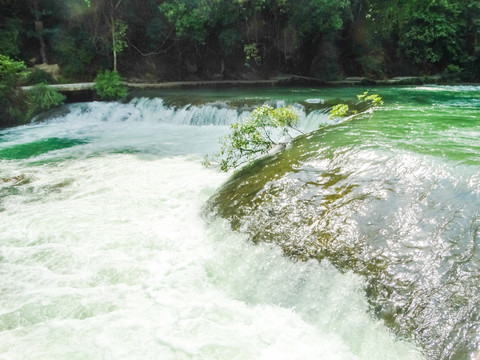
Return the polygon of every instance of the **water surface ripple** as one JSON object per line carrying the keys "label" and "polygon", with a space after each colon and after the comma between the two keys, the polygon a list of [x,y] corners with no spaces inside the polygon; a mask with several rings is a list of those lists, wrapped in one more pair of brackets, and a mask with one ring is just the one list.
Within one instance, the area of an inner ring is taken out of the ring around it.
{"label": "water surface ripple", "polygon": [[207,224],[200,214],[205,202],[226,179],[224,175],[200,166],[203,155],[217,150],[219,138],[228,131],[228,124],[247,115],[253,103],[293,104],[300,110],[304,128],[333,124],[324,114],[322,101],[313,101],[314,108],[305,107],[308,99],[325,99],[325,104],[341,96],[351,97],[351,90],[284,89],[259,92],[181,93],[193,102],[186,103],[175,94],[165,94],[160,98],[137,98],[126,104],[112,103],[76,104],[47,120],[0,131],[0,315],[0,359],[235,359],[422,359],[421,349],[412,341],[396,337],[384,323],[372,314],[365,292],[368,283],[363,275],[337,269],[328,260],[299,262],[285,257],[278,246],[264,242],[254,245],[244,233],[232,231],[225,220],[217,219]]}
{"label": "water surface ripple", "polygon": [[473,357],[478,350],[480,297],[478,296],[480,263],[478,244],[480,233],[480,148],[479,141],[480,87],[419,87],[410,88],[384,89],[386,105],[372,115],[368,114],[297,139],[289,149],[264,159],[234,175],[210,200],[210,206],[223,217],[231,221],[233,228],[248,233],[254,242],[273,242],[279,244],[287,255],[299,259],[328,259],[340,269],[353,271],[366,277],[368,283],[365,289],[373,312],[402,337],[414,339],[424,350],[428,359],[465,359]]}

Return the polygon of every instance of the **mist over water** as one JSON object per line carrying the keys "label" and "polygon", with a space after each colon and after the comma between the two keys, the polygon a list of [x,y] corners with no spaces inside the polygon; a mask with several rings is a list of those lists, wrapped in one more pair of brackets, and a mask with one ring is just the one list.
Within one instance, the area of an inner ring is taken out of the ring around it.
{"label": "mist over water", "polygon": [[[232,231],[226,220],[217,219],[208,223],[201,215],[206,201],[226,180],[228,176],[201,166],[202,156],[218,149],[218,139],[228,132],[228,124],[246,116],[249,110],[226,106],[177,103],[173,100],[138,98],[126,104],[96,103],[71,105],[68,113],[37,123],[0,131],[0,316],[0,359],[402,359],[422,359],[422,348],[413,341],[397,337],[371,309],[365,291],[367,279],[350,271],[340,271],[327,261],[298,261],[284,257],[280,247],[267,243],[252,244],[244,233]],[[333,124],[321,108],[306,109],[301,99],[327,99],[341,96],[341,91],[292,91],[273,95],[269,101],[287,101],[300,109],[304,129]],[[459,133],[473,130],[445,128],[451,148],[432,150],[434,154],[443,150],[448,159],[463,151],[459,171],[471,177],[472,187],[478,185],[478,148],[456,143]],[[379,133],[362,141],[393,143],[398,134]],[[412,141],[403,151],[414,151],[420,144]],[[388,111],[406,111],[401,102]],[[375,116],[388,116],[382,109]],[[352,90],[347,89],[343,95],[348,98]]]}

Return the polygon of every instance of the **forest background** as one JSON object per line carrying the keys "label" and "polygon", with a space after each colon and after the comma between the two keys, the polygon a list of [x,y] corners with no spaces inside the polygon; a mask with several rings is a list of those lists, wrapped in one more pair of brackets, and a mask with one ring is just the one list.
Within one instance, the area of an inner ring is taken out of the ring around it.
{"label": "forest background", "polygon": [[[11,66],[22,62],[28,67],[44,64],[58,64],[59,68],[55,81],[60,82],[92,81],[98,72],[105,69],[116,70],[130,82],[159,82],[163,81],[239,79],[244,80],[266,79],[279,74],[290,74],[334,81],[351,75],[376,79],[397,76],[443,74],[446,79],[471,82],[480,81],[480,2],[476,0],[141,0],[0,0],[0,87],[9,81]],[[48,82],[54,81],[40,70],[23,82],[32,84],[44,78]]]}

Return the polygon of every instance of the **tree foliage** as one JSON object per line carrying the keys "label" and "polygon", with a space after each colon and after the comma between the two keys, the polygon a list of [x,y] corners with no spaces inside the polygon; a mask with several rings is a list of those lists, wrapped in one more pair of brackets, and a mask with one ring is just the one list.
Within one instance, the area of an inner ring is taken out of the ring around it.
{"label": "tree foliage", "polygon": [[0,14],[0,48],[3,54],[3,55],[15,57],[19,55],[20,51],[20,38],[22,23],[20,19],[15,17],[2,19],[4,17]]}
{"label": "tree foliage", "polygon": [[349,113],[350,110],[348,105],[346,104],[337,104],[332,107],[329,117],[332,119],[335,118],[342,118],[346,117]]}
{"label": "tree foliage", "polygon": [[18,61],[14,60],[8,56],[0,54],[0,85],[5,86],[14,86],[19,80],[19,78],[23,71],[26,67],[23,61]]}
{"label": "tree foliage", "polygon": [[[225,172],[238,167],[272,151],[275,147],[287,145],[293,138],[292,134],[298,134],[303,132],[296,128],[299,120],[299,114],[291,107],[274,108],[268,105],[263,105],[252,111],[248,117],[243,120],[230,125],[230,133],[223,137],[220,142],[221,146],[220,151],[204,158],[204,166],[214,166]],[[356,96],[358,101],[351,108],[346,104],[338,104],[332,107],[329,118],[341,118],[359,114],[369,109],[377,107],[383,104],[382,98],[376,94],[369,95],[368,91]]]}
{"label": "tree foliage", "polygon": [[159,5],[159,9],[173,27],[177,36],[189,39],[197,42],[201,44],[205,42],[208,30],[207,28],[210,17],[211,8],[210,6],[211,2],[204,0],[168,0]]}
{"label": "tree foliage", "polygon": [[21,121],[23,117],[24,99],[22,91],[17,88],[24,74],[24,71],[26,67],[23,61],[16,61],[5,55],[0,54],[0,126],[4,126],[12,123],[16,121]]}
{"label": "tree foliage", "polygon": [[253,44],[248,44],[244,45],[245,59],[245,64],[246,66],[250,66],[250,62],[253,61],[258,65],[261,63],[261,57],[259,54],[258,44],[256,43],[251,43]]}
{"label": "tree foliage", "polygon": [[52,37],[52,49],[56,55],[56,59],[62,69],[63,76],[68,79],[78,79],[83,80],[83,78],[91,79],[91,75],[95,74],[95,69],[92,74],[91,65],[96,56],[95,49],[88,36],[88,34],[85,29],[80,26],[76,27],[58,29]]}
{"label": "tree foliage", "polygon": [[459,18],[459,8],[446,2],[433,2],[421,9],[415,8],[406,20],[404,30],[400,32],[399,50],[404,51],[406,56],[415,64],[425,65],[451,61],[458,62],[459,56],[461,52],[461,47],[457,32],[459,25],[463,23],[463,19]]}
{"label": "tree foliage", "polygon": [[299,119],[299,115],[293,108],[289,107],[279,108],[275,109],[268,105],[264,105],[252,111],[252,112],[247,118],[242,121],[231,124],[231,133],[225,136],[221,141],[221,148],[219,152],[215,154],[210,158],[206,157],[204,163],[207,166],[215,165],[224,172],[237,167],[259,156],[267,153],[275,146],[286,144],[291,140],[290,131],[294,129]]}
{"label": "tree foliage", "polygon": [[[450,64],[460,67],[459,79],[480,80],[480,2],[476,0],[208,0],[24,0],[20,1],[0,0],[0,52],[17,60],[38,62],[40,53],[44,59],[61,65],[65,77],[73,79],[91,78],[99,69],[110,68],[126,75],[142,76],[142,64],[147,62],[156,75],[163,74],[165,66],[173,65],[169,80],[208,78],[219,75],[232,78],[264,77],[276,73],[285,73],[330,79],[345,76],[381,77],[395,75],[417,75],[442,74]],[[42,27],[36,28],[37,22],[42,22]]]}
{"label": "tree foliage", "polygon": [[296,28],[301,37],[309,38],[321,35],[329,35],[333,32],[341,29],[343,22],[344,10],[349,4],[349,0],[339,0],[335,1],[327,0],[299,0],[295,1],[284,1],[285,10],[290,16],[289,23]]}

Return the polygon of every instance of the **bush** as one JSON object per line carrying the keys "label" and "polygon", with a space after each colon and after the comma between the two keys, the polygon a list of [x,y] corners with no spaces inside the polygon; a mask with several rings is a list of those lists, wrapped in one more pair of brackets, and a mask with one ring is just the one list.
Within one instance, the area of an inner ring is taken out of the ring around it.
{"label": "bush", "polygon": [[61,105],[64,103],[65,99],[64,95],[60,93],[54,88],[45,83],[39,83],[30,90],[27,95],[27,102],[28,106],[27,113],[27,120],[38,114],[42,112]]}
{"label": "bush", "polygon": [[8,90],[0,84],[0,127],[16,125],[23,122],[25,120],[26,108],[26,97],[24,92],[16,88]]}
{"label": "bush", "polygon": [[53,79],[52,75],[43,70],[39,69],[34,69],[34,70],[30,72],[27,76],[25,81],[25,85],[33,85],[41,83],[54,84],[55,80]]}
{"label": "bush", "polygon": [[461,80],[461,76],[462,70],[458,65],[450,64],[449,64],[444,71],[441,77],[443,81],[454,82],[458,82]]}
{"label": "bush", "polygon": [[5,55],[0,54],[0,126],[12,125],[21,121],[23,117],[25,104],[23,92],[17,87],[23,75],[24,70],[26,68],[24,63],[20,61],[16,61]]}
{"label": "bush", "polygon": [[125,99],[128,93],[127,87],[123,84],[122,79],[118,73],[119,72],[106,70],[106,71],[98,73],[98,74],[94,81],[94,89],[99,97],[103,100],[112,100]]}
{"label": "bush", "polygon": [[18,82],[20,78],[21,74],[26,68],[25,64],[21,61],[16,61],[5,55],[0,54],[0,84],[7,86],[15,86]]}
{"label": "bush", "polygon": [[461,68],[458,65],[450,64],[446,67],[445,72],[447,74],[451,74],[456,75],[462,72]]}

